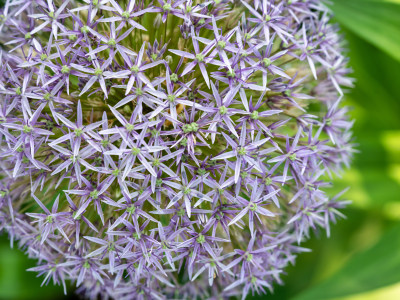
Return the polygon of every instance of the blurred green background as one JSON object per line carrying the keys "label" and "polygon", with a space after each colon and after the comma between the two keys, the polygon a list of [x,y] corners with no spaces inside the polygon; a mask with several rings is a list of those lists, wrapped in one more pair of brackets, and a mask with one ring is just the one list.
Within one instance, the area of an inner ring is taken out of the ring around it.
{"label": "blurred green background", "polygon": [[[352,107],[352,116],[356,120],[354,131],[360,153],[356,155],[352,168],[344,173],[342,178],[335,181],[332,195],[347,186],[352,187],[345,195],[346,199],[352,199],[353,203],[345,212],[347,219],[341,220],[332,229],[331,238],[327,239],[323,233],[319,236],[315,236],[303,245],[314,251],[299,256],[296,265],[288,268],[284,286],[276,286],[274,294],[248,298],[253,299],[283,300],[287,299],[300,300],[321,300],[325,299],[346,300],[393,300],[400,299],[400,0],[331,0],[331,7],[349,45],[351,63],[356,81],[356,87],[347,95],[346,103]],[[35,266],[35,262],[16,249],[10,249],[7,237],[3,235],[0,238],[0,299],[73,299],[74,295],[62,298],[62,287],[49,286],[40,288],[41,278],[37,278],[35,273],[25,272],[27,268]]]}

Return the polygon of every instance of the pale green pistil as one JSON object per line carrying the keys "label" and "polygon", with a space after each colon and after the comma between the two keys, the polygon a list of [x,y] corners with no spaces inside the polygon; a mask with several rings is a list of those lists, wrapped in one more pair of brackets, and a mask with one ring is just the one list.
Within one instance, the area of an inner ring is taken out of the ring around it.
{"label": "pale green pistil", "polygon": [[139,71],[139,66],[135,65],[134,65],[130,68],[131,72],[136,73],[140,72]]}
{"label": "pale green pistil", "polygon": [[133,124],[129,124],[129,123],[125,125],[125,127],[128,132],[132,132],[134,129],[134,125]]}
{"label": "pale green pistil", "polygon": [[257,209],[257,204],[255,203],[250,202],[249,205],[248,204],[250,210],[252,211],[256,211]]}
{"label": "pale green pistil", "polygon": [[254,111],[251,113],[251,117],[254,121],[255,120],[259,119],[259,115],[258,111]]}
{"label": "pale green pistil", "polygon": [[136,92],[135,92],[137,96],[142,96],[143,95],[143,91],[139,86],[136,90]]}
{"label": "pale green pistil", "polygon": [[312,191],[315,190],[315,186],[311,183],[307,183],[306,182],[305,187],[308,191]]}
{"label": "pale green pistil", "polygon": [[113,242],[109,242],[108,246],[108,250],[109,252],[114,251],[115,251],[115,243]]}
{"label": "pale green pistil", "polygon": [[107,44],[110,46],[115,46],[116,44],[116,40],[112,38],[110,39],[109,40]]}
{"label": "pale green pistil", "polygon": [[267,185],[268,186],[272,184],[272,179],[269,177],[267,177],[267,179],[266,177],[264,181],[265,185]]}
{"label": "pale green pistil", "polygon": [[196,54],[196,60],[199,62],[204,62],[204,57],[205,59],[204,55],[200,54]]}
{"label": "pale green pistil", "polygon": [[167,97],[169,101],[169,102],[173,103],[176,99],[176,95],[172,94],[169,94],[171,95],[167,95],[169,96]]}
{"label": "pale green pistil", "polygon": [[243,156],[246,155],[247,152],[245,148],[243,147],[239,147],[241,148],[238,148],[237,152],[239,156]]}
{"label": "pale green pistil", "polygon": [[180,143],[181,146],[186,147],[187,146],[187,142],[188,142],[186,138],[183,138]]}
{"label": "pale green pistil", "polygon": [[85,261],[84,265],[83,263],[83,268],[88,269],[90,269],[90,265],[88,261]]}
{"label": "pale green pistil", "polygon": [[153,166],[157,167],[160,166],[161,163],[159,159],[155,158],[157,159],[154,159],[153,164]]}
{"label": "pale green pistil", "polygon": [[220,41],[218,42],[218,46],[220,49],[224,49],[226,46],[226,42],[224,41]]}
{"label": "pale green pistil", "polygon": [[219,109],[219,113],[222,115],[225,115],[226,114],[228,110],[225,106],[221,106]]}
{"label": "pale green pistil", "polygon": [[135,212],[136,208],[134,205],[132,205],[130,206],[125,210],[130,214],[133,214]]}
{"label": "pale green pistil", "polygon": [[178,80],[178,75],[174,73],[170,75],[170,80],[173,82],[177,82]]}
{"label": "pale green pistil", "polygon": [[263,63],[265,67],[269,67],[272,63],[270,59],[268,58],[264,58],[263,61]]}
{"label": "pale green pistil", "polygon": [[327,118],[325,122],[327,126],[331,126],[332,124],[332,119],[328,118],[328,120]]}
{"label": "pale green pistil", "polygon": [[168,11],[172,9],[172,8],[171,4],[167,3],[165,5],[164,3],[163,10]]}
{"label": "pale green pistil", "polygon": [[284,94],[286,97],[291,97],[292,92],[290,91],[292,90],[286,90],[285,89]]}
{"label": "pale green pistil", "polygon": [[93,192],[90,192],[90,197],[95,200],[98,199],[99,195],[99,191],[95,190],[91,191]]}
{"label": "pale green pistil", "polygon": [[43,99],[44,97],[44,100],[48,101],[52,99],[52,94],[51,94],[47,92],[48,93],[44,94]]}
{"label": "pale green pistil", "polygon": [[227,76],[231,78],[235,78],[236,76],[236,72],[234,70],[230,70],[227,72]]}
{"label": "pale green pistil", "polygon": [[140,149],[136,147],[133,147],[131,151],[132,154],[134,155],[138,155],[140,153]]}
{"label": "pale green pistil", "polygon": [[253,254],[249,253],[246,252],[245,257],[246,255],[246,261],[250,262],[251,261],[253,260]]}
{"label": "pale green pistil", "polygon": [[70,67],[65,65],[63,65],[61,69],[61,73],[64,74],[70,73]]}
{"label": "pale green pistil", "polygon": [[[136,232],[132,234],[132,237],[136,240],[140,240],[141,236],[141,233],[138,233]],[[144,255],[145,257],[145,254]]]}
{"label": "pale green pistil", "polygon": [[197,170],[197,174],[201,176],[204,176],[207,172],[207,170],[203,168],[200,168]]}
{"label": "pale green pistil", "polygon": [[103,73],[102,69],[98,68],[96,68],[94,72],[94,75],[97,76],[101,76]]}
{"label": "pale green pistil", "polygon": [[33,129],[33,128],[27,125],[24,125],[23,128],[23,132],[26,133],[30,133]]}
{"label": "pale green pistil", "polygon": [[89,32],[89,30],[88,26],[84,25],[86,26],[81,27],[80,31],[85,34]]}
{"label": "pale green pistil", "polygon": [[206,240],[204,236],[205,235],[199,234],[196,240],[199,244],[201,244],[205,242]]}
{"label": "pale green pistil", "polygon": [[78,128],[74,130],[75,136],[80,137],[83,133],[83,129],[82,128]]}
{"label": "pale green pistil", "polygon": [[154,52],[151,56],[152,60],[156,60],[158,57],[159,56],[155,53]]}
{"label": "pale green pistil", "polygon": [[128,11],[124,11],[121,15],[122,17],[126,19],[130,18],[130,13]]}
{"label": "pale green pistil", "polygon": [[190,188],[185,187],[183,191],[183,194],[187,195],[190,194],[191,190]]}
{"label": "pale green pistil", "polygon": [[197,123],[194,122],[190,124],[185,124],[182,128],[185,134],[186,133],[197,132],[199,129],[199,127]]}

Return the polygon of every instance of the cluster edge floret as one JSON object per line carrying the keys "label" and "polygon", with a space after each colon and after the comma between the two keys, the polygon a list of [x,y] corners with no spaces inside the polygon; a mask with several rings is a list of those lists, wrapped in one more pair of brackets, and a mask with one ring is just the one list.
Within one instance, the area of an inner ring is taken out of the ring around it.
{"label": "cluster edge floret", "polygon": [[299,245],[313,233],[323,228],[329,236],[330,228],[349,201],[339,200],[345,191],[333,196],[327,190],[333,177],[349,166],[353,152],[352,122],[342,101],[346,89],[353,85],[342,39],[328,9],[320,0],[80,0],[7,0],[0,12],[0,228],[30,256],[38,260],[38,265],[30,270],[44,276],[44,283],[62,284],[66,293],[66,281],[76,284],[77,292],[91,299],[226,299],[273,291],[274,284],[283,284],[281,276],[288,264],[294,263],[296,255],[307,250]]}

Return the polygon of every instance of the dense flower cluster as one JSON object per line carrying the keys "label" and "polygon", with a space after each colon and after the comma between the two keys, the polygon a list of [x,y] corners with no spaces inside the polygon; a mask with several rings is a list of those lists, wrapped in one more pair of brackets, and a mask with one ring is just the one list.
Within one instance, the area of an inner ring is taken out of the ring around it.
{"label": "dense flower cluster", "polygon": [[33,270],[60,285],[71,279],[79,287],[77,291],[89,298],[142,299],[217,299],[270,291],[275,283],[280,283],[283,270],[304,249],[298,245],[318,228],[328,229],[347,202],[325,194],[330,178],[349,162],[352,153],[351,126],[346,109],[340,106],[344,88],[352,85],[337,28],[329,22],[329,12],[319,0],[81,0],[8,0],[0,15],[0,121],[0,154],[1,160],[0,225],[39,264]]}

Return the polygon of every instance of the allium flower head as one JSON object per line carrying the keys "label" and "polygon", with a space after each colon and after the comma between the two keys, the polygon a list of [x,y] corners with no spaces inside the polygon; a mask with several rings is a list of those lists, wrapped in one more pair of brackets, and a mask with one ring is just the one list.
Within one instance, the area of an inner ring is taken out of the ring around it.
{"label": "allium flower head", "polygon": [[41,0],[8,0],[0,14],[0,154],[1,160],[0,225],[30,256],[38,259],[38,266],[30,270],[44,275],[44,281],[64,285],[69,280],[78,286],[78,292],[88,298],[141,299],[217,299],[271,291],[287,265],[304,249],[298,245],[320,228],[328,230],[348,202],[338,200],[341,194],[331,197],[326,188],[334,175],[352,159],[351,123],[341,102],[346,87],[352,85],[338,29],[330,23],[330,13],[319,0],[155,0],[85,0],[81,1]]}

